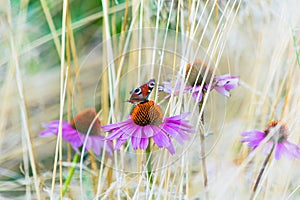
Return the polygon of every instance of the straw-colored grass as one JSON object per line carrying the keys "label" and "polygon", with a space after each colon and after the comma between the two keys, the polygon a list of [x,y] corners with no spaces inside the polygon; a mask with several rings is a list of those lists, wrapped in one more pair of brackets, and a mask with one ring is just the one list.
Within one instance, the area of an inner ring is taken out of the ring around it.
{"label": "straw-colored grass", "polygon": [[[232,91],[229,98],[212,91],[205,95],[202,108],[189,94],[183,94],[183,84],[178,96],[165,100],[163,94],[155,87],[150,97],[162,107],[165,117],[191,111],[189,119],[196,132],[183,146],[175,143],[176,155],[170,155],[166,149],[159,149],[151,142],[149,152],[140,150],[134,151],[129,141],[110,159],[105,152],[96,157],[92,152],[81,154],[64,198],[81,199],[250,199],[251,195],[255,199],[300,199],[300,183],[299,160],[283,158],[276,160],[271,155],[256,191],[252,194],[252,189],[266,156],[261,147],[253,151],[240,142],[242,132],[256,129],[263,130],[271,120],[279,119],[286,123],[289,129],[289,141],[300,144],[300,87],[299,83],[300,69],[299,53],[300,33],[300,4],[297,0],[251,1],[230,0],[226,1],[168,0],[142,1],[138,0],[104,1],[81,1],[75,0],[53,1],[25,1],[4,1],[0,9],[0,89],[1,93],[0,132],[0,199],[60,199],[64,194],[63,188],[75,153],[61,137],[61,126],[58,137],[42,138],[37,135],[43,130],[42,123],[54,120],[69,121],[84,108],[96,108],[102,125],[124,121],[133,107],[125,101],[129,99],[129,91],[155,77],[158,86],[169,79],[175,85],[179,77],[190,76],[185,72],[186,65],[200,59],[213,66],[213,75],[229,74],[240,76],[240,86]],[[200,121],[203,113],[204,124]]]}

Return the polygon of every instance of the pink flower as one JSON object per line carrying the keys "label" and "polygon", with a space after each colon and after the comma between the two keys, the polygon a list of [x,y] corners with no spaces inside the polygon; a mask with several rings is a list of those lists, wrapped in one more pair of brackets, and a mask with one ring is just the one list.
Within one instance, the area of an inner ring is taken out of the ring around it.
{"label": "pink flower", "polygon": [[300,159],[300,147],[292,143],[287,140],[288,136],[288,131],[286,125],[281,122],[277,120],[271,122],[268,126],[265,131],[253,130],[254,131],[243,132],[242,135],[244,138],[240,141],[248,143],[248,146],[253,148],[251,149],[253,150],[258,147],[271,131],[275,131],[269,141],[267,141],[266,146],[265,145],[263,152],[268,153],[271,149],[274,144],[275,146],[275,159],[279,160],[283,154],[289,158],[296,158]]}
{"label": "pink flower", "polygon": [[[70,143],[74,150],[80,155],[79,147],[82,147],[86,137],[88,131],[90,128],[90,133],[87,139],[86,148],[87,151],[92,149],[96,155],[100,155],[101,149],[104,147],[105,139],[103,136],[99,135],[101,130],[100,127],[100,120],[97,118],[92,126],[91,125],[97,114],[95,109],[86,109],[76,115],[71,123],[66,122],[62,120],[62,137],[66,142]],[[48,137],[54,135],[58,135],[59,121],[60,120],[56,120],[49,123],[43,123],[45,130],[38,134],[42,137]],[[106,150],[110,157],[112,155],[113,147],[112,142],[108,141],[106,146]]]}
{"label": "pink flower", "polygon": [[[192,65],[188,64],[186,68],[186,77],[187,83],[184,87],[183,93],[191,92],[194,99],[198,102],[202,101],[203,94],[210,90],[210,91],[214,89],[221,94],[229,97],[230,95],[229,91],[237,87],[238,86],[239,78],[238,76],[232,76],[228,74],[213,77],[213,69],[204,63],[200,60],[196,60]],[[176,97],[179,93],[182,85],[185,81],[184,79],[180,79],[174,87],[171,82],[163,82],[164,86],[159,86],[158,90],[169,94],[164,98],[169,98],[173,93]],[[203,81],[203,89],[201,87]],[[213,79],[211,84],[210,85],[211,79]]]}
{"label": "pink flower", "polygon": [[[203,94],[207,92],[209,88],[211,90],[215,89],[218,93],[219,93],[225,96],[229,97],[230,95],[229,91],[237,87],[238,86],[239,78],[236,76],[231,76],[228,74],[227,74],[215,77],[211,85],[204,85],[202,89],[201,90],[201,85],[189,86],[184,86],[184,89],[183,94],[188,92],[192,92],[192,97],[198,102],[202,101]],[[169,98],[173,93],[176,97],[179,94],[181,86],[181,84],[185,84],[184,83],[183,81],[178,81],[177,85],[173,88],[172,89],[172,84],[169,82],[163,82],[165,86],[159,86],[158,90],[164,92],[169,94],[164,98]]]}
{"label": "pink flower", "polygon": [[183,119],[189,114],[184,114],[171,117],[166,117],[164,118],[161,110],[159,106],[152,101],[147,101],[147,102],[138,104],[134,107],[132,112],[129,118],[125,121],[113,124],[107,125],[102,127],[104,132],[112,132],[105,139],[113,141],[111,140],[117,139],[115,147],[116,150],[120,149],[122,145],[126,142],[128,138],[131,138],[131,141],[133,149],[146,149],[149,143],[149,139],[152,138],[159,148],[165,148],[172,154],[176,153],[175,152],[170,136],[172,136],[175,140],[181,144],[183,144],[184,140],[189,140],[190,136],[186,133],[193,133],[194,131],[188,123],[188,120]]}

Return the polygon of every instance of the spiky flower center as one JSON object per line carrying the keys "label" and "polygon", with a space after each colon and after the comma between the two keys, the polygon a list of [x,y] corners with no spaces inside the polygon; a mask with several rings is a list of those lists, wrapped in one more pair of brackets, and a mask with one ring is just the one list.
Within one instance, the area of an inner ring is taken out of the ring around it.
{"label": "spiky flower center", "polygon": [[[97,113],[95,109],[88,109],[84,110],[75,116],[71,123],[71,126],[75,129],[81,133],[86,134],[90,128],[90,132],[89,135],[95,135],[99,134],[101,130],[100,127],[100,121],[98,117],[97,119]],[[90,127],[91,125],[91,129]]]}
{"label": "spiky flower center", "polygon": [[280,143],[281,142],[286,141],[288,136],[288,130],[287,125],[278,120],[273,120],[275,121],[270,122],[267,127],[265,131],[264,131],[267,136],[271,131],[275,131],[272,137],[273,140]]}
{"label": "spiky flower center", "polygon": [[[214,70],[205,63],[198,59],[192,65],[190,64],[187,65],[186,70],[186,76],[188,80],[188,84],[192,86],[196,85],[197,86],[201,85],[204,80],[204,85],[208,85],[213,77],[212,75]],[[206,78],[205,75],[205,73],[206,74]],[[204,78],[205,77],[205,80]]]}
{"label": "spiky flower center", "polygon": [[160,107],[152,101],[148,101],[143,103],[142,103],[135,105],[135,106],[132,111],[131,116],[131,117],[135,124],[137,124],[141,126],[152,125],[158,125],[162,124],[163,120],[163,114]]}

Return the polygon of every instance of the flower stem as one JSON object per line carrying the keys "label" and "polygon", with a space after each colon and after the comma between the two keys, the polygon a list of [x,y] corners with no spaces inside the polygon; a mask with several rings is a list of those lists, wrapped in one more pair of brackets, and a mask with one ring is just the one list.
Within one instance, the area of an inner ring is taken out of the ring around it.
{"label": "flower stem", "polygon": [[254,197],[256,193],[256,191],[261,179],[267,164],[268,164],[269,161],[275,146],[274,143],[272,147],[272,148],[269,153],[265,159],[261,168],[258,176],[254,185],[250,199],[250,200],[254,199]]}
{"label": "flower stem", "polygon": [[[89,156],[91,165],[91,169],[97,173],[98,175],[98,171],[97,162],[96,164],[94,153],[91,151],[87,152],[89,153]],[[97,192],[97,185],[98,179],[97,175],[92,175],[93,189],[95,195]]]}
{"label": "flower stem", "polygon": [[[200,126],[201,124],[200,131],[200,137],[201,153],[201,160],[202,170],[203,180],[204,188],[208,187],[207,186],[208,179],[207,176],[206,161],[205,144],[204,127],[204,117],[202,113],[201,118]],[[203,101],[199,102],[199,112],[200,112],[203,105]]]}
{"label": "flower stem", "polygon": [[63,197],[66,192],[70,183],[75,170],[76,164],[77,163],[78,163],[80,155],[79,157],[79,154],[76,153],[74,156],[73,160],[72,165],[69,172],[66,180],[63,187],[62,195]]}
{"label": "flower stem", "polygon": [[152,170],[151,159],[151,145],[148,145],[147,149],[146,147],[146,155],[147,169],[149,180],[150,185],[150,189],[152,188],[153,180]]}

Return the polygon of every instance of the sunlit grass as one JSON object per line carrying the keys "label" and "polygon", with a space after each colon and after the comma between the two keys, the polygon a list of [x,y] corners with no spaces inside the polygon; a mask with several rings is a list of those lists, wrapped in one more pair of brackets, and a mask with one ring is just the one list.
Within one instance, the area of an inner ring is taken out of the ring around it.
{"label": "sunlit grass", "polygon": [[[191,111],[189,119],[196,131],[191,140],[183,145],[176,144],[176,154],[172,155],[152,144],[150,153],[139,150],[135,152],[129,142],[111,158],[104,154],[96,156],[91,153],[81,154],[65,197],[76,199],[248,199],[265,156],[260,148],[251,153],[246,145],[240,143],[240,132],[257,129],[264,130],[270,120],[280,119],[286,123],[290,132],[289,140],[299,145],[299,111],[300,107],[299,64],[299,4],[296,0],[280,1],[177,1],[173,0],[139,1],[52,1],[9,1],[0,8],[0,85],[1,89],[0,132],[0,198],[17,199],[32,199],[59,198],[72,162],[74,151],[60,137],[40,138],[37,134],[43,130],[41,123],[59,119],[70,122],[74,116],[84,108],[97,108],[102,125],[123,121],[130,113],[132,106],[126,102],[132,89],[155,77],[158,86],[168,80],[176,84],[178,78],[186,75],[186,65],[199,58],[213,67],[214,75],[229,74],[240,76],[240,85],[227,98],[213,91],[206,95],[201,110],[190,94],[183,94],[183,85],[178,96],[165,100],[164,95],[155,87],[150,97],[160,105],[166,117]],[[277,161],[272,156],[256,193],[257,199],[299,199],[299,161],[283,158]],[[205,155],[201,154],[200,136],[202,112],[204,114],[203,141],[205,145]],[[202,169],[205,165],[207,173]]]}

